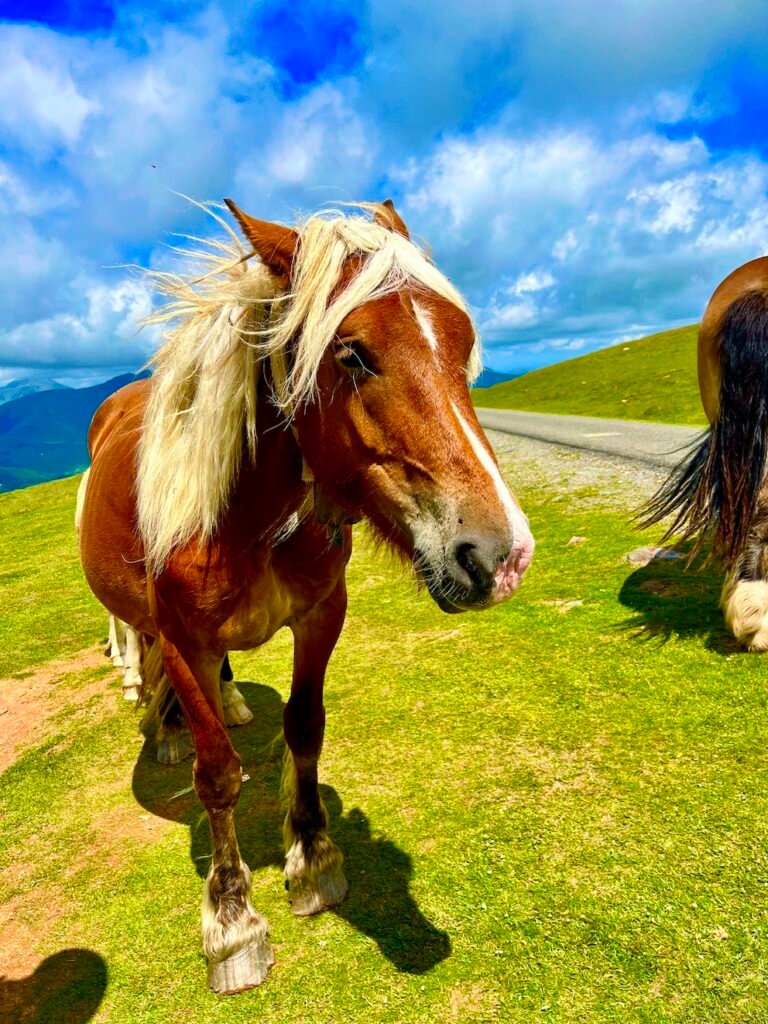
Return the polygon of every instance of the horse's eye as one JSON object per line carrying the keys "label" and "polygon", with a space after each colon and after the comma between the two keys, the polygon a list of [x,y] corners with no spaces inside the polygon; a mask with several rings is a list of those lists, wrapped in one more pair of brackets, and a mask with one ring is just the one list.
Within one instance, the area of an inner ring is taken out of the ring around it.
{"label": "horse's eye", "polygon": [[340,340],[335,352],[336,361],[353,375],[375,375],[375,371],[371,360],[360,342],[353,340]]}

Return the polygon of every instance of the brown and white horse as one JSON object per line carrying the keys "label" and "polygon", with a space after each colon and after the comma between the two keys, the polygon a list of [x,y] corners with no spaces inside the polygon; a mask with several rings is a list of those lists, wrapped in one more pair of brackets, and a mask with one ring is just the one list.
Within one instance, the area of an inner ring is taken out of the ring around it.
{"label": "brown and white horse", "polygon": [[351,552],[351,522],[365,518],[380,537],[410,562],[440,608],[448,612],[488,608],[513,594],[533,555],[529,524],[505,484],[469,401],[468,380],[479,368],[478,340],[461,296],[416,245],[390,202],[311,217],[296,229],[253,219],[228,203],[253,251],[244,254],[234,234],[207,250],[207,274],[154,276],[171,303],[153,319],[167,327],[152,379],[135,382],[105,402],[99,413],[79,534],[83,567],[91,588],[110,612],[151,638],[194,738],[194,785],[209,817],[213,856],[203,902],[203,947],[209,963],[209,983],[216,992],[235,992],[261,983],[273,961],[266,921],[250,904],[250,871],[240,856],[233,817],[241,786],[241,764],[225,728],[218,674],[228,650],[258,648],[285,625],[295,640],[292,689],[284,714],[288,805],[285,826],[287,888],[296,914],[312,914],[340,902],[346,893],[341,854],[327,835],[327,815],[319,797],[317,766],[324,732],[323,684],[326,667],[341,631],[346,609],[345,567]]}
{"label": "brown and white horse", "polygon": [[701,322],[698,341],[698,374],[702,403],[711,427],[700,445],[684,460],[650,502],[645,523],[657,522],[669,515],[675,517],[664,539],[680,534],[683,539],[696,537],[693,553],[698,551],[708,530],[712,530],[714,552],[723,559],[727,572],[721,601],[727,624],[737,639],[754,652],[768,650],[768,485],[766,481],[766,455],[768,451],[768,256],[749,261],[730,274],[715,290]]}

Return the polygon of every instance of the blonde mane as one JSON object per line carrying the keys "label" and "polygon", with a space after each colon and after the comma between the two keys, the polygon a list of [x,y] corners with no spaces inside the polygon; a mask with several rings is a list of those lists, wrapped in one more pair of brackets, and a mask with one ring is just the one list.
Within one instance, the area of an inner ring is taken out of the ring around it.
{"label": "blonde mane", "polygon": [[[282,293],[273,275],[254,255],[245,252],[237,236],[218,215],[210,211],[229,236],[223,241],[197,241],[199,249],[183,254],[194,258],[196,271],[186,275],[149,271],[159,291],[169,302],[145,322],[164,327],[164,342],[152,360],[154,371],[140,445],[137,486],[138,524],[151,570],[158,573],[173,549],[198,537],[204,542],[212,537],[228,504],[243,458],[254,459],[256,451],[256,395],[261,362],[271,360],[278,392],[276,399],[288,417],[298,405],[315,400],[317,373],[324,353],[345,316],[365,302],[409,287],[429,290],[467,311],[460,293],[413,242],[363,215],[331,210],[311,217],[296,228],[300,236],[290,294]],[[348,257],[362,256],[361,267],[347,287],[331,302]],[[467,372],[471,381],[482,368],[477,340]],[[364,214],[377,209],[373,204],[359,204]]]}

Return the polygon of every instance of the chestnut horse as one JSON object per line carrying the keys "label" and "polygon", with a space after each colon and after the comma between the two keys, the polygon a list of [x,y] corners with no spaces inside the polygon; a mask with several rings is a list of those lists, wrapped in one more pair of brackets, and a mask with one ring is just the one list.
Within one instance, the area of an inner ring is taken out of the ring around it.
{"label": "chestnut horse", "polygon": [[721,557],[727,571],[721,602],[727,624],[737,639],[752,651],[761,652],[768,649],[768,487],[766,483],[766,455],[768,451],[768,256],[750,261],[731,273],[716,289],[704,313],[698,336],[698,371],[701,400],[711,427],[703,440],[679,466],[650,502],[644,523],[650,524],[670,515],[675,517],[664,539],[680,533],[683,539],[696,537],[693,554],[700,549],[706,531],[712,528],[714,552]]}
{"label": "chestnut horse", "polygon": [[153,275],[171,303],[152,319],[167,329],[150,379],[131,384],[102,405],[82,515],[80,540],[83,570],[94,593],[110,612],[154,640],[149,653],[162,664],[195,743],[194,785],[211,823],[212,863],[204,888],[202,931],[210,985],[216,993],[236,992],[262,983],[273,960],[266,921],[250,904],[250,872],[239,852],[233,816],[241,787],[241,763],[225,729],[219,675],[227,651],[259,647],[284,625],[294,634],[293,681],[284,716],[286,755],[285,884],[296,914],[312,914],[339,903],[347,893],[340,852],[327,835],[327,816],[318,793],[318,762],[324,731],[323,685],[326,667],[342,628],[346,608],[345,567],[351,553],[351,522],[365,518],[378,536],[410,562],[437,604],[447,612],[488,608],[513,594],[532,557],[533,542],[528,523],[504,482],[472,408],[467,381],[480,367],[477,337],[461,296],[416,245],[390,202],[310,217],[296,229],[253,219],[227,202],[253,251],[244,252],[230,228],[226,242],[210,243],[202,276]]}

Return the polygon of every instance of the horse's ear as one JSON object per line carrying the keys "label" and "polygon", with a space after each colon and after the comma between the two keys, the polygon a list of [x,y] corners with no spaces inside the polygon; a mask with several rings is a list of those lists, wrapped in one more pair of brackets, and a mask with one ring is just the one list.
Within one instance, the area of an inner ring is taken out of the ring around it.
{"label": "horse's ear", "polygon": [[374,221],[382,226],[398,233],[405,237],[406,239],[410,239],[409,231],[405,223],[397,212],[391,199],[387,199],[377,205],[377,209],[374,213]]}
{"label": "horse's ear", "polygon": [[237,221],[243,233],[265,265],[277,276],[289,280],[299,239],[298,233],[289,227],[253,218],[245,213],[230,199],[224,199],[225,203]]}

